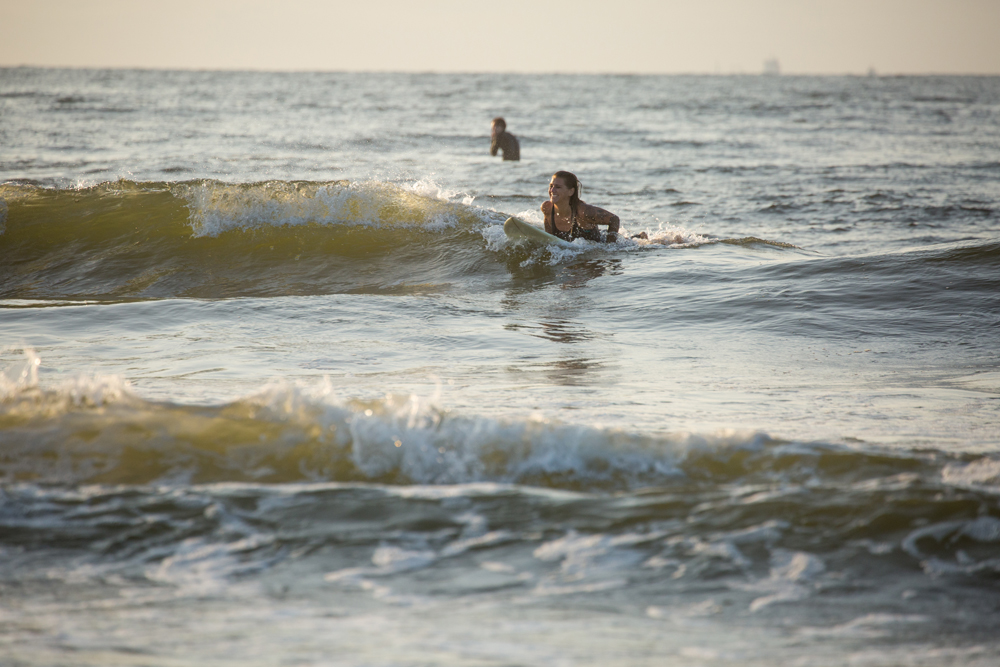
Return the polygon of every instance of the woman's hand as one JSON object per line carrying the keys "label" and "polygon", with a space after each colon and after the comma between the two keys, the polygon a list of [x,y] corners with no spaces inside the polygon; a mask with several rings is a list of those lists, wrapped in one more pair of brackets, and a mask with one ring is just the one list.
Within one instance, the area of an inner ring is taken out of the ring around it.
{"label": "woman's hand", "polygon": [[616,242],[617,238],[617,234],[620,228],[620,218],[616,215],[612,215],[608,223],[608,231],[606,235],[606,242],[610,243],[612,242]]}

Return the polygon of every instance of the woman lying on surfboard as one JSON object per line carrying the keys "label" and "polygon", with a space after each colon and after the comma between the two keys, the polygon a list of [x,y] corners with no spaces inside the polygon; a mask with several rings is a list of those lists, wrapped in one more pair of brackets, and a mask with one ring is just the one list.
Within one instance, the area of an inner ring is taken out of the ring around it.
{"label": "woman lying on surfboard", "polygon": [[558,171],[553,175],[548,188],[549,200],[542,203],[541,208],[544,218],[545,231],[569,242],[576,238],[582,238],[593,241],[602,241],[597,225],[608,225],[608,230],[604,242],[615,242],[620,225],[619,217],[606,210],[585,203],[579,199],[580,184],[576,176],[568,171]]}

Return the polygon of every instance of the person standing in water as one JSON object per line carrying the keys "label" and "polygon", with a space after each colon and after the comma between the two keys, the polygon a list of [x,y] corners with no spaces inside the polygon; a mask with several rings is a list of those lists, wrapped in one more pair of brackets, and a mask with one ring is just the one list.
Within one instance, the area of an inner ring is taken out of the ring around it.
{"label": "person standing in water", "polygon": [[498,117],[493,119],[491,129],[491,139],[490,152],[492,156],[496,155],[498,150],[502,151],[504,161],[519,161],[520,156],[518,139],[512,134],[506,131],[506,124],[504,118]]}
{"label": "person standing in water", "polygon": [[[542,203],[541,208],[544,218],[544,228],[546,232],[568,241],[579,238],[595,241],[615,242],[621,224],[618,216],[606,210],[587,204],[580,199],[581,184],[575,175],[566,171],[558,171],[553,175],[548,188],[549,200]],[[609,228],[603,240],[597,225],[605,225]]]}

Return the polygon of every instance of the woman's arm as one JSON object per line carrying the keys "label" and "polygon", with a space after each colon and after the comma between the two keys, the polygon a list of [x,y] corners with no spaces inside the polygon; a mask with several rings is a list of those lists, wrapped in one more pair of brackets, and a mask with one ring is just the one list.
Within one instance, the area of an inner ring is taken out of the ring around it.
{"label": "woman's arm", "polygon": [[556,233],[552,219],[555,217],[548,215],[552,205],[550,201],[547,200],[542,203],[540,207],[543,213],[544,227],[545,232],[555,235]]}
{"label": "woman's arm", "polygon": [[618,216],[606,210],[587,204],[583,204],[580,218],[583,226],[608,225],[608,230],[606,238],[608,242],[612,242],[616,240],[618,232],[620,228],[620,220]]}

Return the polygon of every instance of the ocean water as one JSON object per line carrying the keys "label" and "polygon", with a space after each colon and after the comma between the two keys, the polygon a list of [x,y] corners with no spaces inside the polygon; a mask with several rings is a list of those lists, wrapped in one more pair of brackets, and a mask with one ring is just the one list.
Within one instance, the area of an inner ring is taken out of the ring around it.
{"label": "ocean water", "polygon": [[[1000,77],[572,76],[121,71],[0,68],[0,665],[351,665],[378,666],[789,665],[996,665],[1000,643]],[[626,231],[650,238],[561,248],[510,243],[501,226],[510,215],[539,224],[549,176],[561,168],[581,177],[584,200],[619,214]],[[523,148],[518,164],[489,157],[489,124],[502,114]]]}

